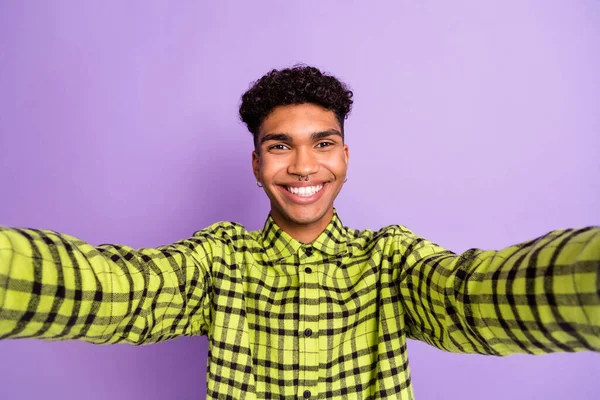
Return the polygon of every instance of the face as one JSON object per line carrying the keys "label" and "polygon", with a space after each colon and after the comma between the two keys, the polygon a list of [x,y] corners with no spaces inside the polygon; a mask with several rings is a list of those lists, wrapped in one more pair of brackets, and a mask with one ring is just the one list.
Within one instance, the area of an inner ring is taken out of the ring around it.
{"label": "face", "polygon": [[253,152],[252,159],[254,174],[263,187],[271,203],[271,214],[275,222],[283,229],[291,230],[317,228],[324,229],[330,221],[333,214],[333,203],[341,189],[346,176],[349,156],[347,147],[343,142],[340,125],[333,112],[313,104],[303,104],[276,107],[267,117],[259,129],[257,150]]}

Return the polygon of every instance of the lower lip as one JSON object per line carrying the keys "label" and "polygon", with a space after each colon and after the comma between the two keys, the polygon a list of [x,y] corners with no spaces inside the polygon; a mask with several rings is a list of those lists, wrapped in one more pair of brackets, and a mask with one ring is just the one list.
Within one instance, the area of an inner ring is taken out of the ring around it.
{"label": "lower lip", "polygon": [[302,205],[307,205],[315,202],[319,200],[323,195],[329,183],[324,183],[322,189],[318,192],[310,196],[302,196],[294,194],[290,192],[283,186],[278,187],[284,192],[287,197],[295,203]]}

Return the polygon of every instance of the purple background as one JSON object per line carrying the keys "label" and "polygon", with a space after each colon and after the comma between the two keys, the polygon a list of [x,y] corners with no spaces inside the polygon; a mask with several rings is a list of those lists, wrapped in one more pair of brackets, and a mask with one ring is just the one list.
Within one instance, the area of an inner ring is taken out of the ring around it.
{"label": "purple background", "polygon": [[[600,224],[600,1],[384,1],[220,2],[198,1],[104,1],[0,1],[0,225],[56,229],[96,244],[110,242],[152,247],[181,239],[217,220],[235,220],[252,229],[261,228],[268,211],[268,200],[255,185],[251,170],[251,137],[236,117],[240,96],[251,82],[272,68],[303,62],[314,64],[349,82],[356,94],[355,109],[346,126],[351,156],[348,181],[336,205],[346,226],[375,229],[396,222],[457,252],[472,247],[499,248],[560,228]],[[205,390],[206,338],[185,338],[153,346],[94,346],[78,342],[0,341],[0,398],[14,400],[37,399],[203,399]],[[597,399],[600,394],[600,355],[589,353],[499,358],[448,354],[413,341],[409,345],[416,399]]]}

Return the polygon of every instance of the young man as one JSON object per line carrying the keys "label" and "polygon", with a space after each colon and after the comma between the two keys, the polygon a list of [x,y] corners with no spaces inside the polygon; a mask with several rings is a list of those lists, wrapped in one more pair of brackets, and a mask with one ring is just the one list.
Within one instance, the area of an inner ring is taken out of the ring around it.
{"label": "young man", "polygon": [[49,231],[0,228],[0,338],[79,339],[94,343],[152,343],[184,335],[209,335],[210,351],[207,378],[207,397],[215,399],[294,398],[413,399],[406,347],[406,337],[418,339],[445,350],[496,355],[591,350],[600,352],[600,227],[554,231],[542,237],[499,251],[470,250],[458,256],[395,224],[377,232],[345,228],[332,206],[345,181],[349,155],[344,139],[344,121],[351,109],[352,92],[336,79],[308,66],[268,72],[243,97],[239,113],[254,137],[253,169],[258,184],[271,200],[271,211],[261,231],[249,232],[241,225],[223,221],[196,233],[192,238],[156,249],[139,249],[112,245],[92,246],[75,238]]}

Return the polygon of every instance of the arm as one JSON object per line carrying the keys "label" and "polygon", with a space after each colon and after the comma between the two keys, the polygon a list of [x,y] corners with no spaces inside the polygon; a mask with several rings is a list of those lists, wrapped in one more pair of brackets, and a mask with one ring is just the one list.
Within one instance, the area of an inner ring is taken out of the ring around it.
{"label": "arm", "polygon": [[516,353],[538,354],[559,351],[600,350],[600,227],[555,231],[534,240],[496,251],[469,250],[460,255],[447,251],[401,227],[397,243],[397,263],[399,270],[401,297],[404,304],[406,324],[409,336],[448,351],[501,355]]}
{"label": "arm", "polygon": [[193,238],[155,249],[134,250],[130,247],[113,245],[92,246],[78,239],[46,230],[0,228],[0,338],[34,338],[55,340],[80,339],[94,343],[118,343],[145,344],[169,339],[181,335],[204,334],[208,329],[210,314],[210,276],[209,269],[211,254],[208,238],[199,232]]}

